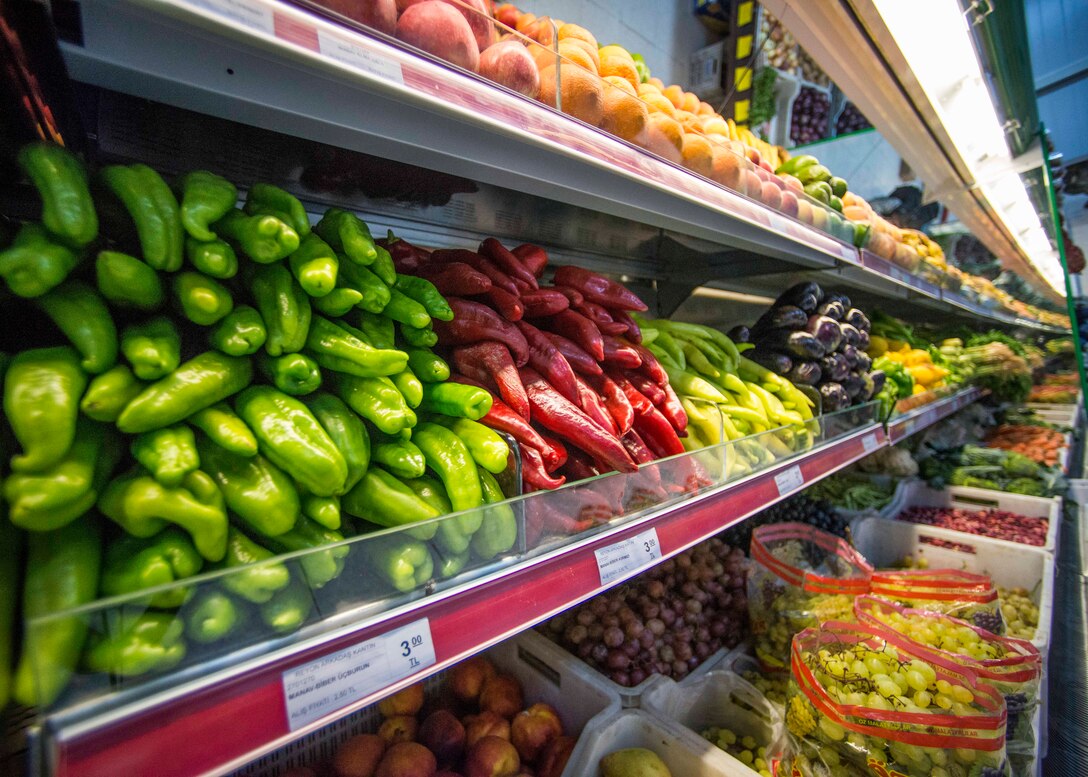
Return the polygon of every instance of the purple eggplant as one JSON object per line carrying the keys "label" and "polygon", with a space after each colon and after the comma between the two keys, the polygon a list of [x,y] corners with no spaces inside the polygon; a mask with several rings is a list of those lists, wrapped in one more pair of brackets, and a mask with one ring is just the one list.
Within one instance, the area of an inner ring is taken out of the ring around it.
{"label": "purple eggplant", "polygon": [[845,314],[845,310],[840,301],[833,299],[825,299],[816,309],[815,314],[829,317],[837,322],[842,320]]}
{"label": "purple eggplant", "polygon": [[869,331],[863,330],[859,330],[860,338],[857,347],[866,352],[870,344],[870,335]]}
{"label": "purple eggplant", "polygon": [[868,372],[871,370],[872,364],[872,358],[862,351],[858,350],[857,353],[856,365],[855,366],[859,371]]}
{"label": "purple eggplant", "polygon": [[808,321],[808,314],[798,307],[789,305],[774,306],[761,316],[752,329],[753,335],[761,335],[774,330],[787,330],[791,331],[804,329]]}
{"label": "purple eggplant", "polygon": [[881,392],[886,382],[886,373],[880,369],[867,373],[873,385],[873,396]]}
{"label": "purple eggplant", "polygon": [[743,325],[739,325],[734,327],[727,332],[727,337],[735,343],[750,343],[750,331],[748,327]]}
{"label": "purple eggplant", "polygon": [[843,357],[851,370],[852,370],[858,367],[858,354],[860,353],[853,345],[845,344],[840,348],[839,352]]}
{"label": "purple eggplant", "polygon": [[831,301],[835,301],[842,305],[844,312],[850,310],[852,306],[851,300],[846,294],[839,292],[832,291],[826,293],[822,301],[824,303]]}
{"label": "purple eggplant", "polygon": [[865,384],[861,377],[861,373],[855,372],[848,373],[846,377],[841,383],[848,396],[852,401],[860,397],[865,388]]}
{"label": "purple eggplant", "polygon": [[820,341],[806,331],[792,331],[781,329],[777,329],[760,336],[756,341],[757,347],[774,351],[803,359],[819,359],[825,355],[826,350]]}
{"label": "purple eggplant", "polygon": [[820,366],[822,371],[823,379],[832,382],[841,382],[849,372],[850,368],[845,359],[841,354],[831,354],[820,359]]}
{"label": "purple eggplant", "polygon": [[834,352],[839,348],[842,338],[842,333],[839,323],[830,317],[818,315],[813,315],[808,318],[805,330],[817,339],[828,353]]}
{"label": "purple eggplant", "polygon": [[861,339],[859,330],[849,323],[841,323],[840,327],[842,334],[842,339],[844,343],[858,348]]}
{"label": "purple eggplant", "polygon": [[796,385],[814,385],[820,382],[822,371],[820,365],[814,361],[795,361],[791,370],[785,377]]}
{"label": "purple eggplant", "polygon": [[760,348],[756,348],[746,352],[745,356],[749,359],[777,374],[783,376],[789,373],[792,367],[792,360],[788,355]]}
{"label": "purple eggplant", "polygon": [[807,314],[812,314],[823,299],[823,293],[818,284],[810,281],[806,281],[794,285],[782,293],[775,302],[775,307],[784,305],[800,307]]}
{"label": "purple eggplant", "polygon": [[858,398],[862,402],[870,401],[875,394],[875,383],[870,375],[866,370],[859,373],[864,388]]}
{"label": "purple eggplant", "polygon": [[822,412],[827,413],[834,412],[850,405],[850,399],[842,385],[834,382],[823,383],[819,388],[822,400]]}
{"label": "purple eggplant", "polygon": [[843,320],[856,328],[860,331],[869,332],[871,328],[871,324],[869,319],[863,312],[856,308],[849,308],[845,314]]}

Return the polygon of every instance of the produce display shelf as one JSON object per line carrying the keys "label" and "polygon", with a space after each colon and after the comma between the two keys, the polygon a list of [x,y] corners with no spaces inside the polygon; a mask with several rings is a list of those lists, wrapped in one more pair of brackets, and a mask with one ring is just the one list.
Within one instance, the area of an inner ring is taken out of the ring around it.
{"label": "produce display shelf", "polygon": [[[870,422],[765,469],[599,533],[463,585],[345,625],[333,631],[236,662],[226,661],[183,683],[165,683],[127,702],[113,694],[45,716],[33,734],[37,771],[64,777],[95,777],[118,774],[156,774],[165,777],[223,774],[525,629],[636,574],[657,561],[672,556],[858,460],[886,444],[883,427]],[[290,725],[286,687],[289,673],[324,661],[333,667],[344,653],[381,643],[424,620],[434,661],[344,704],[334,701],[321,716]],[[659,547],[643,561],[621,567],[622,571],[603,584],[600,559],[626,543],[642,543],[651,537]],[[184,758],[163,759],[163,753],[187,753]]]}
{"label": "produce display shelf", "polygon": [[972,386],[892,418],[887,425],[889,443],[894,444],[914,434],[955,413],[978,400],[984,395],[982,390]]}

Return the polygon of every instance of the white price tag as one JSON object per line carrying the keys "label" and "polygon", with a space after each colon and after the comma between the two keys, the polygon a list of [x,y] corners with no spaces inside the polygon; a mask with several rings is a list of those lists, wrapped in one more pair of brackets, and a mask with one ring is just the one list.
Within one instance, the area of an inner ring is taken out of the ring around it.
{"label": "white price tag", "polygon": [[794,465],[775,476],[775,482],[780,496],[784,496],[797,490],[804,485],[804,477],[799,465]]}
{"label": "white price tag", "polygon": [[317,30],[320,53],[330,58],[359,70],[402,85],[404,84],[402,69],[399,63],[365,48],[353,41],[322,29]]}
{"label": "white price tag", "polygon": [[862,443],[863,449],[866,453],[870,453],[877,449],[878,444],[875,432],[865,435],[862,439]]}
{"label": "white price tag", "polygon": [[661,550],[656,529],[650,529],[628,539],[595,551],[602,586],[606,585],[628,572],[638,569],[662,557]]}
{"label": "white price tag", "polygon": [[294,731],[367,696],[434,663],[436,659],[428,619],[424,618],[369,641],[342,650],[283,673],[282,680],[285,704],[290,730]]}
{"label": "white price tag", "polygon": [[192,4],[210,11],[218,15],[247,27],[274,35],[274,23],[272,11],[264,4],[251,0],[189,0]]}

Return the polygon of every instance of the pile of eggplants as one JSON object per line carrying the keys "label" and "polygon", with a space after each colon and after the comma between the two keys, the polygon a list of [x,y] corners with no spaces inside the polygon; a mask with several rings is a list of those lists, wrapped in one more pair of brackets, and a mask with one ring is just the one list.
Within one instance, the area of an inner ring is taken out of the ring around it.
{"label": "pile of eggplants", "polygon": [[872,361],[865,351],[869,344],[871,322],[862,311],[852,306],[849,296],[838,292],[825,292],[813,281],[797,283],[785,291],[751,328],[737,327],[728,334],[737,342],[749,342],[755,346],[744,355],[787,379],[816,401],[824,414],[868,401],[881,390],[886,376],[881,370],[871,371]]}

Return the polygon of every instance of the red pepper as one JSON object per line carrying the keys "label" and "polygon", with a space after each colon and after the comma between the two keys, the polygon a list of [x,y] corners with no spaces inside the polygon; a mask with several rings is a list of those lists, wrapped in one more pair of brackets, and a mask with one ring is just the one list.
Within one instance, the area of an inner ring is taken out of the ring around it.
{"label": "red pepper", "polygon": [[540,289],[535,289],[527,283],[517,278],[512,278],[517,290],[519,298],[528,293],[532,293]]}
{"label": "red pepper", "polygon": [[577,379],[578,399],[576,403],[586,415],[603,429],[619,437],[619,430],[611,416],[606,409],[595,391],[581,379]]}
{"label": "red pepper", "polygon": [[498,390],[503,400],[516,412],[528,421],[530,417],[530,408],[526,392],[507,346],[497,342],[487,341],[465,346],[455,347],[452,352],[455,368],[462,373],[471,376],[478,375],[481,369]]}
{"label": "red pepper", "polygon": [[554,284],[554,289],[568,297],[571,307],[575,307],[584,303],[585,298],[580,292],[575,289],[559,284]]}
{"label": "red pepper", "polygon": [[605,358],[603,338],[599,330],[593,322],[573,310],[568,309],[560,312],[548,320],[549,329],[572,340],[597,360],[601,362]]}
{"label": "red pepper", "polygon": [[551,316],[566,309],[570,306],[568,298],[563,294],[552,289],[539,289],[523,291],[521,295],[521,301],[525,308],[525,318],[539,318]]}
{"label": "red pepper", "polygon": [[638,296],[619,283],[614,282],[598,274],[573,266],[562,266],[555,271],[555,284],[575,288],[588,300],[610,308],[616,308],[625,310],[646,311],[647,307]]}
{"label": "red pepper", "polygon": [[433,325],[441,343],[448,346],[465,345],[485,341],[495,341],[508,347],[518,366],[523,366],[528,362],[529,348],[524,337],[514,324],[504,320],[489,307],[481,303],[448,296],[447,301],[454,313],[454,320],[446,322],[435,319]]}
{"label": "red pepper", "polygon": [[[445,296],[473,296],[486,293],[492,289],[493,285],[491,279],[467,264],[459,262],[453,262],[445,264],[424,264],[409,273],[428,280]],[[398,272],[403,272],[398,267]]]}
{"label": "red pepper", "polygon": [[541,435],[547,443],[551,449],[550,454],[546,452],[542,452],[545,468],[550,474],[553,473],[567,462],[569,455],[567,448],[555,437]]}
{"label": "red pepper", "polygon": [[640,367],[642,363],[642,359],[636,347],[610,335],[601,335],[604,349],[604,361],[621,368],[632,369]]}
{"label": "red pepper", "polygon": [[617,438],[603,430],[576,406],[567,400],[553,388],[533,369],[524,369],[521,375],[530,399],[534,421],[584,450],[596,459],[604,462],[621,472],[631,472],[638,468]]}
{"label": "red pepper", "polygon": [[523,244],[513,248],[512,253],[521,260],[529,271],[538,279],[542,276],[548,261],[546,253],[541,247],[530,244]]}
{"label": "red pepper", "polygon": [[665,401],[659,404],[655,402],[655,405],[671,424],[680,436],[686,436],[686,427],[688,423],[688,419],[684,408],[675,392],[667,382],[663,389],[666,395]]}
{"label": "red pepper", "polygon": [[624,393],[636,416],[647,413],[653,409],[653,404],[647,397],[637,390],[633,384],[625,377],[617,372],[609,372],[608,377],[614,381]]}
{"label": "red pepper", "polygon": [[565,515],[556,507],[551,504],[554,497],[525,500],[526,526],[526,539],[529,547],[535,547],[547,537],[559,536],[565,537],[580,533],[592,527],[593,522],[588,520],[579,522]]}
{"label": "red pepper", "polygon": [[633,370],[629,370],[624,373],[635,388],[649,400],[656,407],[662,405],[667,399],[667,395],[663,388],[659,386],[643,374]]}
{"label": "red pepper", "polygon": [[493,286],[487,293],[487,297],[493,307],[501,314],[503,318],[510,322],[518,322],[523,318],[524,312],[524,307],[518,297],[498,287]]}
{"label": "red pepper", "polygon": [[651,351],[644,346],[640,345],[632,345],[631,347],[637,352],[641,359],[640,371],[647,375],[656,383],[660,386],[664,386],[668,384],[668,376],[663,367]]}
{"label": "red pepper", "polygon": [[393,260],[396,271],[400,273],[413,274],[423,265],[426,258],[421,250],[404,240],[396,237],[390,230],[386,239],[380,239],[375,242],[387,250]]}
{"label": "red pepper", "polygon": [[649,412],[636,415],[634,422],[634,429],[658,458],[662,458],[686,452],[685,448],[673,427],[665,417],[655,408],[651,408]]}
{"label": "red pepper", "polygon": [[632,429],[623,436],[621,440],[628,452],[637,463],[642,464],[649,464],[655,461],[655,456],[640,436]]}
{"label": "red pepper", "polygon": [[612,309],[610,312],[616,322],[625,324],[627,328],[625,336],[634,344],[642,344],[643,340],[641,330],[634,318],[626,311],[618,309]]}
{"label": "red pepper", "polygon": [[612,379],[605,375],[589,377],[587,381],[597,392],[602,399],[606,408],[613,419],[621,435],[631,430],[633,424],[634,410],[625,393]]}
{"label": "red pepper", "polygon": [[520,446],[522,478],[525,484],[535,489],[545,489],[550,490],[558,488],[566,482],[565,477],[561,476],[557,478],[548,474],[541,453],[536,449],[530,446]]}
{"label": "red pepper", "polygon": [[569,452],[568,458],[564,466],[568,480],[573,481],[596,477],[602,474],[588,455],[576,448],[571,448]]}
{"label": "red pepper", "polygon": [[589,524],[589,526],[600,524],[610,520],[615,514],[606,493],[602,493],[598,490],[587,485],[576,488],[569,488],[549,497],[549,501],[553,502],[558,511],[565,516],[570,516],[578,525]]}
{"label": "red pepper", "polygon": [[601,375],[603,371],[599,363],[583,349],[571,340],[555,333],[543,332],[549,341],[554,345],[577,373],[590,376]]}
{"label": "red pepper", "polygon": [[436,263],[463,263],[488,276],[494,286],[500,287],[514,295],[518,295],[518,287],[511,278],[491,261],[477,253],[464,249],[440,249],[431,253],[431,260]]}
{"label": "red pepper", "polygon": [[581,305],[577,306],[576,310],[594,322],[603,334],[617,336],[625,334],[627,330],[627,324],[617,323],[609,312],[604,307],[585,300]]}
{"label": "red pepper", "polygon": [[578,391],[575,374],[570,364],[552,342],[539,329],[525,321],[517,322],[518,329],[524,336],[529,345],[529,365],[545,376],[554,388],[567,399],[577,403]]}
{"label": "red pepper", "polygon": [[538,288],[536,276],[527,268],[519,258],[508,250],[496,238],[487,238],[480,244],[479,253],[492,261],[499,268],[513,278],[519,279],[530,285],[533,289]]}

